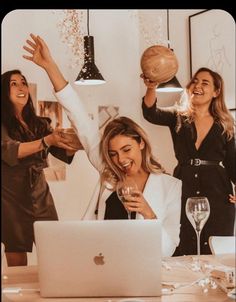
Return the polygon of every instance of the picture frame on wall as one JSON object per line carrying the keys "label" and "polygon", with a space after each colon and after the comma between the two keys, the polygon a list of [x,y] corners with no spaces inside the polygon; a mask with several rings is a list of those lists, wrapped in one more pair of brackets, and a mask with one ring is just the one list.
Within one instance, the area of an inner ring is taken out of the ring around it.
{"label": "picture frame on wall", "polygon": [[56,101],[50,101],[42,100],[38,100],[38,111],[40,116],[45,117],[49,117],[51,120],[51,125],[53,129],[60,126],[61,128],[62,124],[62,106]]}
{"label": "picture frame on wall", "polygon": [[[38,106],[38,112],[40,116],[45,117],[49,117],[51,120],[51,126],[54,130],[57,127],[61,127],[62,125],[62,107],[57,101],[38,100],[37,104]],[[62,161],[55,157],[51,154],[49,152],[47,159],[48,167],[44,169],[45,176],[47,181],[65,181],[66,179],[66,166],[65,162]]]}
{"label": "picture frame on wall", "polygon": [[104,129],[108,122],[109,122],[115,118],[118,117],[119,113],[119,108],[118,106],[114,106],[111,105],[107,106],[98,106],[98,113],[99,131],[102,133]]}
{"label": "picture frame on wall", "polygon": [[232,16],[226,11],[218,9],[209,9],[189,16],[189,37],[190,59],[190,74],[191,78],[198,69],[202,67],[206,67],[220,74],[224,80],[225,88],[225,100],[228,108],[230,109],[235,108],[235,22]]}
{"label": "picture frame on wall", "polygon": [[35,83],[28,83],[29,91],[33,104],[34,107],[36,112],[37,112],[37,84]]}

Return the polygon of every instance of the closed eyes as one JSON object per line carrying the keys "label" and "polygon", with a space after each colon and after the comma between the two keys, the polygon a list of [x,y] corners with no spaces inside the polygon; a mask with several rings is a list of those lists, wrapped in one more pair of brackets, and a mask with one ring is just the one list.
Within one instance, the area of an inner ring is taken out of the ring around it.
{"label": "closed eyes", "polygon": [[[110,157],[113,157],[117,155],[117,152],[110,152],[108,153]],[[122,149],[122,151],[126,153],[130,151],[131,149],[132,148],[128,148],[126,149]]]}

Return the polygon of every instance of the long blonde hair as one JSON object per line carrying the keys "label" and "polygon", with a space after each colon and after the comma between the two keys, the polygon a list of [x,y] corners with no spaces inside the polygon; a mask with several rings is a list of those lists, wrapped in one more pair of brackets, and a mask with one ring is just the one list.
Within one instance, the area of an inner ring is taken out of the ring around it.
{"label": "long blonde hair", "polygon": [[[231,114],[227,108],[225,103],[224,92],[224,82],[221,76],[217,73],[206,67],[201,67],[203,68],[198,69],[186,87],[187,93],[193,81],[200,72],[208,72],[213,80],[215,91],[218,91],[218,95],[212,99],[211,103],[209,107],[209,111],[212,116],[217,123],[221,124],[223,128],[223,132],[222,134],[226,133],[227,139],[229,140],[233,137],[234,133],[234,127],[235,123],[233,118]],[[180,116],[186,116],[188,122],[194,121],[195,111],[188,99],[187,102],[187,107],[186,105],[186,101],[183,101],[183,98],[186,98],[186,93],[182,98],[182,106],[185,102],[185,110],[178,112]],[[179,124],[177,127],[177,133],[181,126]]]}
{"label": "long blonde hair", "polygon": [[107,124],[103,133],[100,144],[100,150],[103,161],[105,165],[104,173],[102,173],[102,181],[107,181],[115,185],[117,181],[124,179],[125,175],[123,171],[113,163],[109,154],[109,143],[111,139],[118,135],[123,135],[131,138],[135,140],[139,143],[143,140],[145,147],[141,150],[142,154],[142,167],[146,172],[151,173],[164,173],[165,171],[161,165],[154,157],[152,154],[151,147],[149,140],[145,131],[136,123],[128,117],[118,117]]}

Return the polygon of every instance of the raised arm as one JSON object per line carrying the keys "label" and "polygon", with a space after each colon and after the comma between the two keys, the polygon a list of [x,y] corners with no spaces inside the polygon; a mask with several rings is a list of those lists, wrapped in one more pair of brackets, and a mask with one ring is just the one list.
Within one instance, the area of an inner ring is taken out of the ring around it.
{"label": "raised arm", "polygon": [[144,74],[141,74],[140,77],[143,78],[144,84],[145,84],[147,88],[146,93],[144,97],[144,102],[147,107],[152,107],[154,104],[156,100],[156,87],[158,87],[159,83],[157,82],[150,81],[149,79],[144,76]]}
{"label": "raised arm", "polygon": [[99,154],[99,147],[100,137],[98,129],[94,125],[92,121],[89,117],[82,102],[77,94],[68,83],[65,79],[56,63],[51,55],[48,47],[44,40],[38,36],[31,34],[31,37],[33,41],[29,40],[26,41],[29,46],[22,47],[32,56],[23,55],[24,58],[28,60],[33,62],[44,69],[47,73],[54,87],[56,94],[55,94],[58,100],[66,111],[66,113],[77,133],[90,161],[95,168],[100,171],[103,169],[103,166],[101,158]]}
{"label": "raised arm", "polygon": [[38,36],[34,36],[36,35],[30,34],[31,37],[34,42],[31,42],[33,41],[27,39],[26,41],[30,47],[26,46],[23,46],[24,49],[32,55],[32,56],[23,55],[24,58],[33,62],[44,69],[47,73],[53,85],[56,92],[61,90],[66,86],[68,82],[65,79],[58,67],[56,63],[53,59],[51,55],[48,47],[44,40]]}
{"label": "raised arm", "polygon": [[175,128],[176,124],[176,110],[174,106],[170,107],[157,107],[156,86],[157,88],[159,84],[160,83],[151,81],[142,74],[141,73],[140,77],[143,78],[144,84],[145,84],[147,88],[145,96],[143,97],[142,108],[143,115],[145,119],[151,123],[159,125],[168,126],[171,128]]}

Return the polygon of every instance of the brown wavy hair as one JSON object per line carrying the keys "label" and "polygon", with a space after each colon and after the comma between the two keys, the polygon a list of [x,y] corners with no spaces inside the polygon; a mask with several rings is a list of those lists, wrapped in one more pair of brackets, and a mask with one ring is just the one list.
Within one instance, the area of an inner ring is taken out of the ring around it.
{"label": "brown wavy hair", "polygon": [[[215,91],[218,91],[218,95],[212,99],[211,103],[209,107],[209,111],[213,118],[215,122],[219,123],[223,128],[223,132],[222,134],[226,133],[227,139],[229,140],[233,137],[234,133],[234,129],[235,123],[233,118],[230,112],[227,108],[225,103],[224,88],[224,82],[221,76],[217,72],[205,67],[201,67],[203,68],[198,69],[186,87],[187,92],[197,75],[201,72],[208,72],[213,80]],[[191,122],[194,121],[195,113],[194,107],[188,102],[187,110],[178,114],[182,115],[187,117],[187,121]]]}

